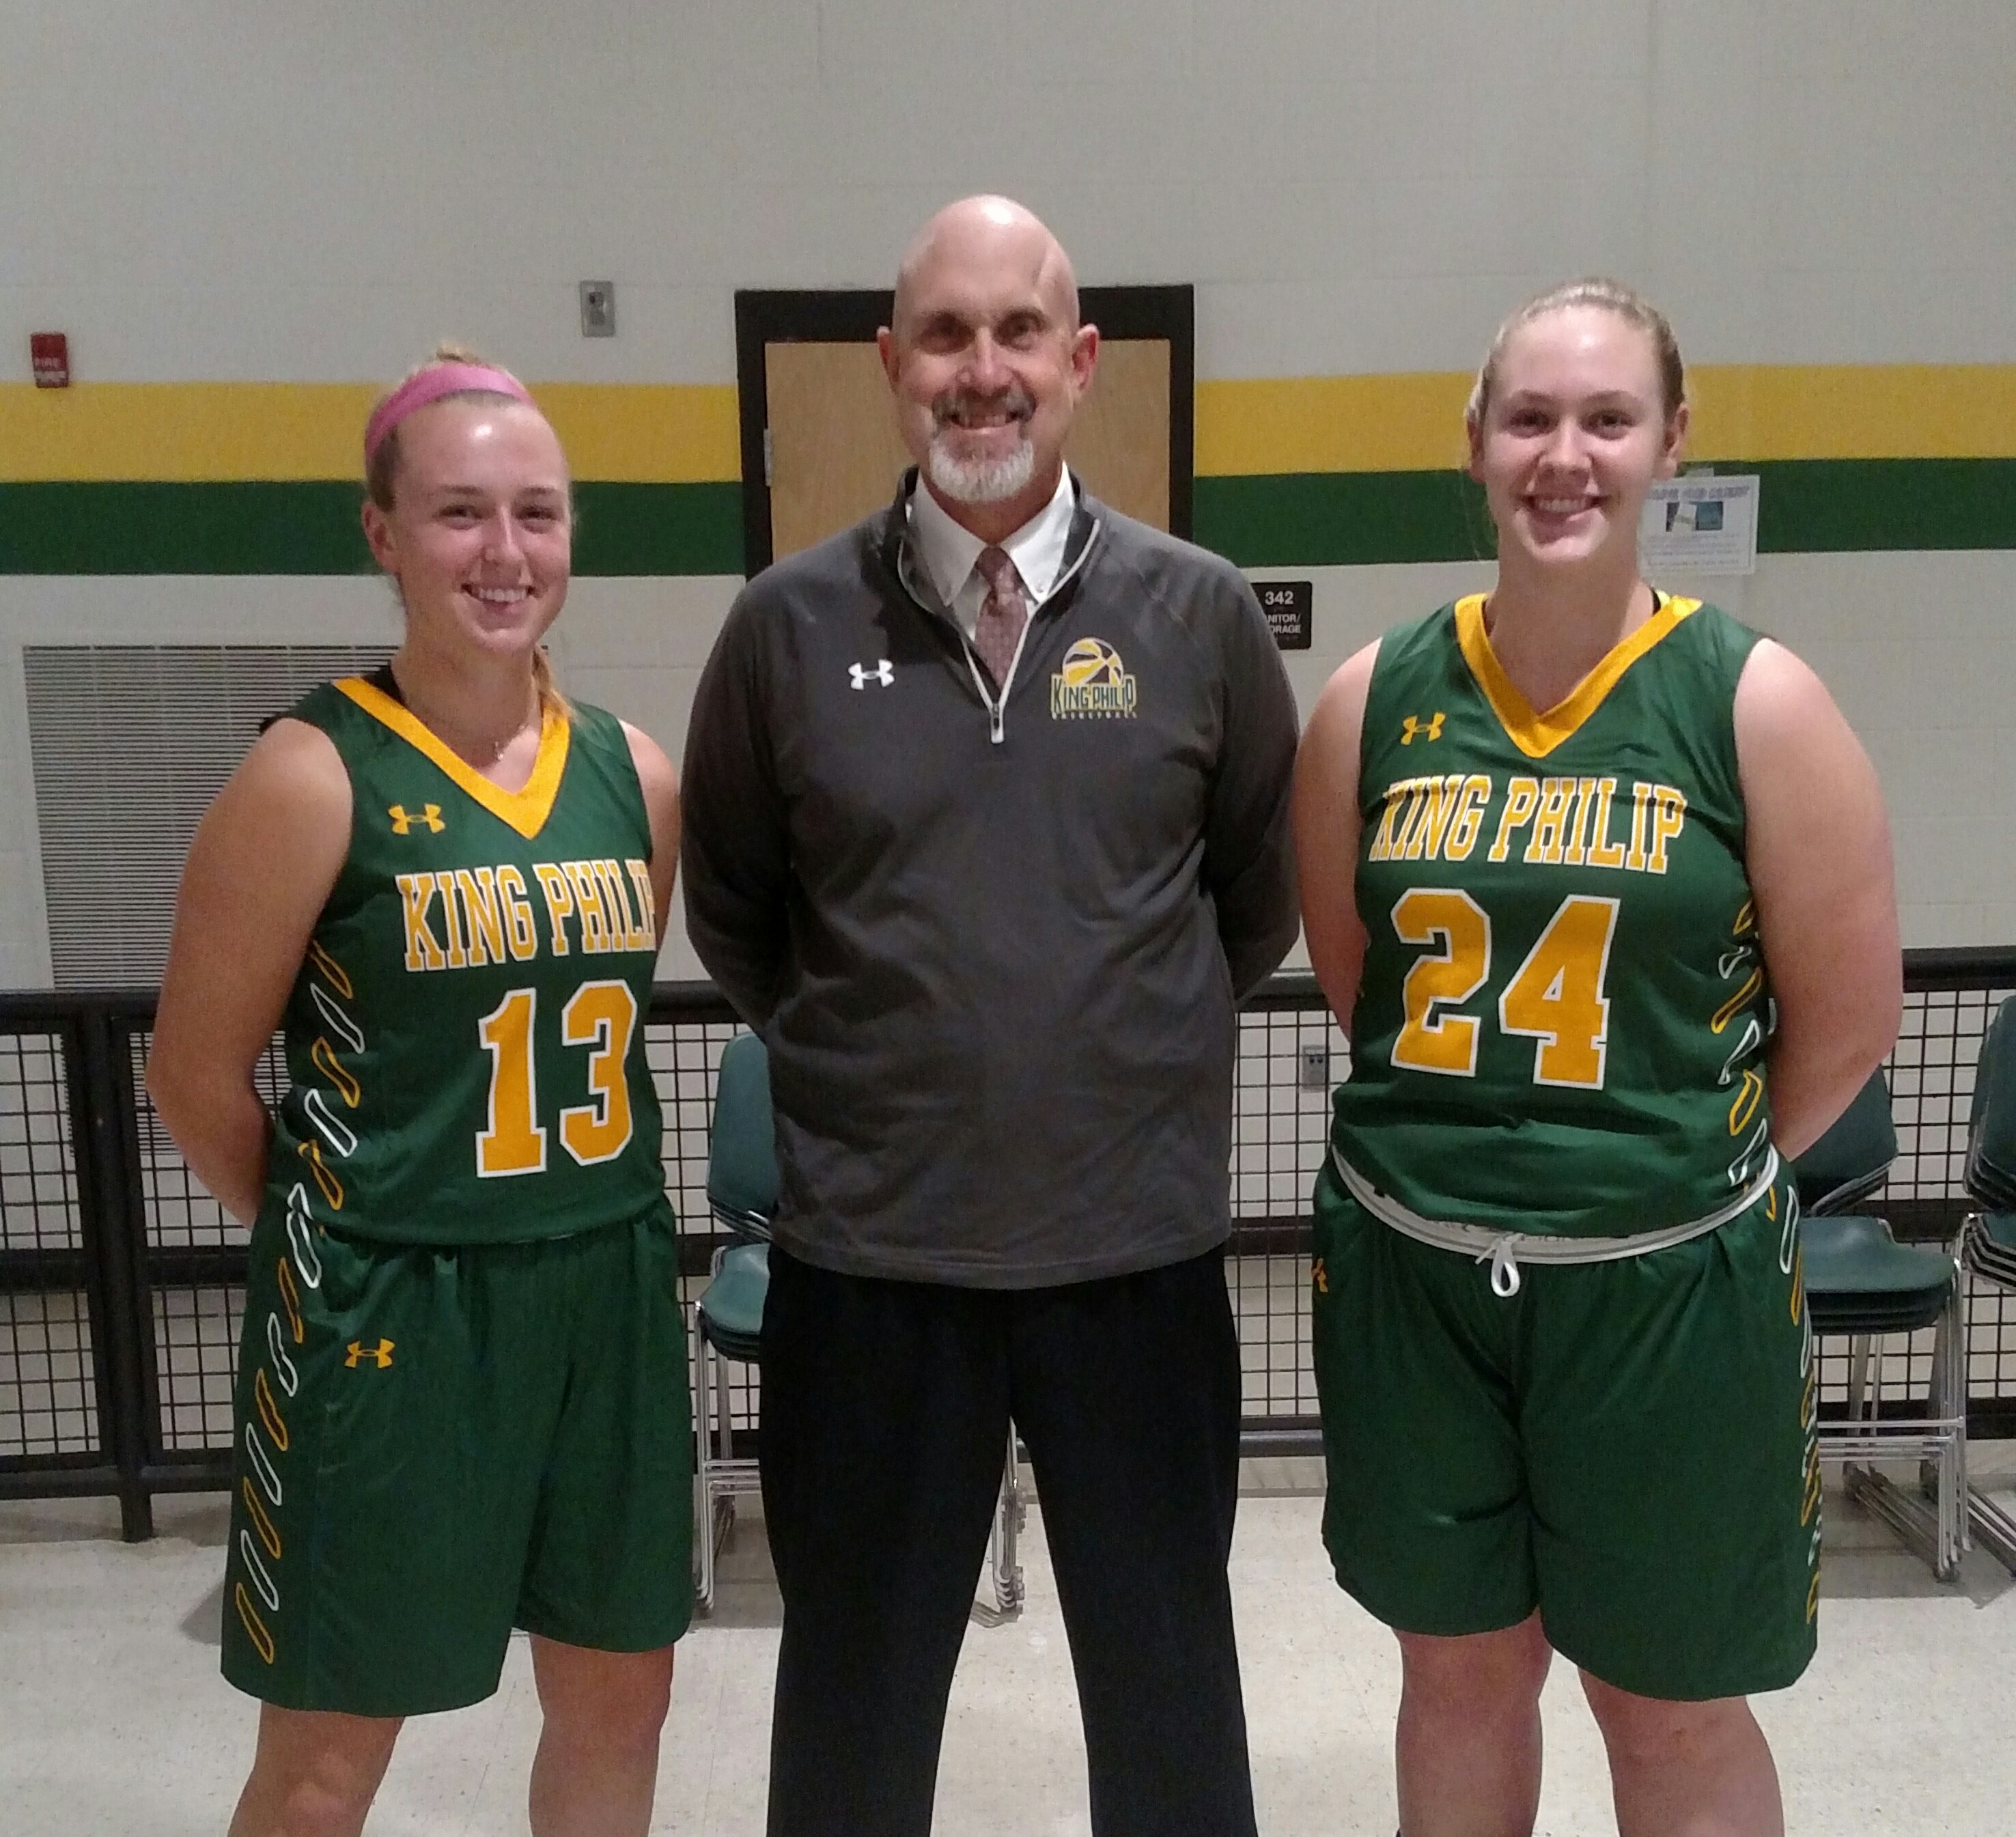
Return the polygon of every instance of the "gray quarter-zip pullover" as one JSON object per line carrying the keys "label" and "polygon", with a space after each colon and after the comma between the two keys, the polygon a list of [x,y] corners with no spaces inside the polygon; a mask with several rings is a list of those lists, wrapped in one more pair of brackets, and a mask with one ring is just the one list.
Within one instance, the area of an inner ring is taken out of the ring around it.
{"label": "gray quarter-zip pullover", "polygon": [[1297,932],[1287,806],[1297,726],[1294,701],[1263,614],[1244,577],[1222,560],[1111,512],[1081,492],[1062,573],[1029,624],[1007,691],[996,697],[908,545],[905,507],[913,473],[890,510],[757,577],[736,599],[696,693],[684,761],[682,862],[689,934],[707,969],[769,1046],[783,1189],[775,1234],[794,1256],[843,1273],[985,1287],[1051,1285],[1154,1267],[1202,1252],[1226,1236],[1237,999],[1277,965]]}

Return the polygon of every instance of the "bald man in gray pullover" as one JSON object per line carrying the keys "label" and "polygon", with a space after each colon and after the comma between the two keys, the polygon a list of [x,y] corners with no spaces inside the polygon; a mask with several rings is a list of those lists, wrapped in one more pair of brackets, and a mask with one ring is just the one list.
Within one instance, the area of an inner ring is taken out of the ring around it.
{"label": "bald man in gray pullover", "polygon": [[769,1822],[774,1837],[920,1837],[928,1831],[945,1704],[989,1526],[1010,1417],[1030,1452],[1077,1671],[1096,1837],[1247,1836],[1255,1827],[1226,1564],[1236,1503],[1241,1374],[1223,1271],[1237,999],[1276,967],[1298,931],[1286,814],[1296,711],[1263,614],[1237,569],[1097,503],[1062,463],[1063,439],[1097,360],[1064,253],[1037,219],[1003,199],[976,198],[941,211],[905,257],[881,350],[904,439],[917,463],[888,510],[751,581],[733,607],[697,691],[686,753],[684,869],[689,934],[706,966],[769,1049],[783,1183],[763,1334],[761,1453],[766,1519],[784,1601]]}

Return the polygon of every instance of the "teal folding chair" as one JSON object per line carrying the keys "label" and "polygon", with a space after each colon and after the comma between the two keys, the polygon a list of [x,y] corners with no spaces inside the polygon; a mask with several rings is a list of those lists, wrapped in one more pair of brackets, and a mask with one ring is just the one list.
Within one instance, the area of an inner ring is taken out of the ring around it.
{"label": "teal folding chair", "polygon": [[1891,1098],[1881,1069],[1870,1077],[1843,1115],[1795,1162],[1794,1169],[1803,1216],[1809,1218],[1842,1213],[1882,1187],[1898,1151]]}
{"label": "teal folding chair", "polygon": [[[1806,1304],[1814,1338],[1846,1337],[1850,1343],[1847,1419],[1823,1427],[1818,1439],[1821,1459],[1841,1461],[1848,1493],[1883,1518],[1943,1581],[1956,1575],[1965,1542],[1965,1330],[1962,1283],[1953,1255],[1896,1243],[1885,1219],[1845,1211],[1882,1186],[1898,1147],[1887,1087],[1880,1070],[1871,1076],[1844,1115],[1794,1165],[1802,1212],[1802,1263]],[[1923,1413],[1885,1416],[1885,1337],[1927,1329],[1935,1333],[1929,1395]],[[1918,1459],[1924,1503],[1865,1463],[1879,1458]]]}
{"label": "teal folding chair", "polygon": [[[1979,1281],[2006,1291],[2016,1291],[2016,996],[2002,1003],[1984,1038],[1970,1112],[1964,1176],[1967,1190],[1982,1208],[1970,1214],[1964,1227],[1962,1257],[1966,1269]],[[1970,1525],[1978,1541],[2016,1575],[2016,1515],[1980,1489],[1969,1487],[1967,1504]]]}
{"label": "teal folding chair", "polygon": [[[738,1495],[761,1493],[758,1462],[735,1453],[727,1364],[759,1365],[762,1317],[768,1284],[770,1226],[780,1187],[766,1050],[755,1034],[742,1032],[729,1040],[720,1061],[709,1146],[707,1195],[711,1216],[740,1241],[716,1250],[710,1283],[697,1304],[697,1598],[703,1613],[712,1608],[719,1544],[732,1528]],[[999,1505],[989,1537],[993,1605],[975,1602],[973,1617],[984,1625],[998,1625],[1020,1613],[1024,1583],[1016,1550],[1027,1511],[1011,1428]]]}
{"label": "teal folding chair", "polygon": [[711,1277],[696,1306],[697,1418],[697,1598],[703,1613],[712,1608],[718,1547],[733,1525],[736,1497],[760,1492],[759,1465],[754,1457],[736,1456],[728,1363],[757,1364],[760,1358],[761,1322],[769,1277],[769,1224],[779,1188],[765,1051],[756,1036],[744,1032],[730,1039],[721,1058],[709,1145],[707,1194],[711,1216],[740,1241],[716,1249],[711,1260]]}

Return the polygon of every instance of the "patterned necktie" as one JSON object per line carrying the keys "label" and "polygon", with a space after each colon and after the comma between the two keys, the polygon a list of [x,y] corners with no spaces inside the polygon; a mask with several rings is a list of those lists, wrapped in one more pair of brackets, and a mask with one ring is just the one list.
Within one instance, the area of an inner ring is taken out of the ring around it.
{"label": "patterned necktie", "polygon": [[1028,616],[1028,604],[1013,560],[999,546],[988,546],[977,557],[974,567],[987,584],[988,591],[979,614],[974,636],[974,646],[998,689],[1006,683]]}

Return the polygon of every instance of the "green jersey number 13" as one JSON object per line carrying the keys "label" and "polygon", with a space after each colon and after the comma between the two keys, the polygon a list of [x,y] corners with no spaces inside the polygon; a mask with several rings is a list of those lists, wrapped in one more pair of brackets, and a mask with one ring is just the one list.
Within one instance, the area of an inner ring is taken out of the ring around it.
{"label": "green jersey number 13", "polygon": [[[636,1000],[626,982],[606,979],[581,983],[561,1010],[561,1039],[565,1046],[589,1048],[589,1104],[561,1108],[557,1122],[562,1144],[575,1162],[588,1166],[614,1159],[630,1142],[633,1125],[625,1064],[638,1012]],[[547,1129],[538,1121],[533,1030],[537,1007],[536,989],[513,989],[478,1025],[480,1041],[491,1058],[487,1127],[476,1136],[476,1165],[480,1177],[500,1177],[543,1172],[547,1164]]]}

